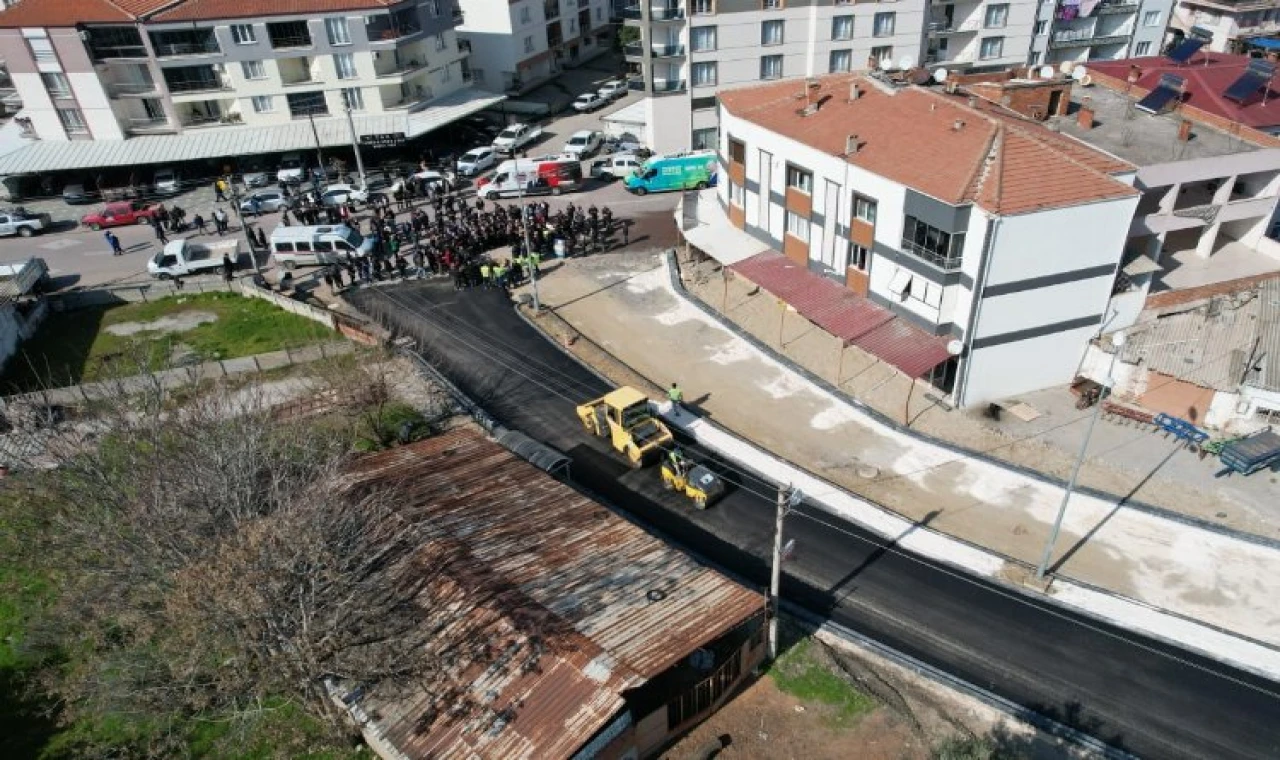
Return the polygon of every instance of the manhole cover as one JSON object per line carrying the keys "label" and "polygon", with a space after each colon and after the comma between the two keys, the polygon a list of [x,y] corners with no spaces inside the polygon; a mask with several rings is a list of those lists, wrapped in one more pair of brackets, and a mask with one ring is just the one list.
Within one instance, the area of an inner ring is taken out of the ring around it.
{"label": "manhole cover", "polygon": [[879,474],[879,469],[876,467],[868,465],[860,465],[856,471],[859,477],[866,479],[871,479],[876,478]]}

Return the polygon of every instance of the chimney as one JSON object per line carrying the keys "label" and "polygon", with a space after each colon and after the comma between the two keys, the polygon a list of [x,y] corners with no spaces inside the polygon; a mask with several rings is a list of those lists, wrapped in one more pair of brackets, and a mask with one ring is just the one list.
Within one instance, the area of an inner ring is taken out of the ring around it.
{"label": "chimney", "polygon": [[1187,142],[1191,139],[1192,133],[1192,121],[1184,119],[1179,123],[1178,135],[1178,139],[1183,142]]}
{"label": "chimney", "polygon": [[1133,84],[1137,83],[1140,79],[1142,75],[1142,71],[1140,67],[1135,64],[1131,64],[1130,67],[1127,79],[1128,83]]}
{"label": "chimney", "polygon": [[858,100],[862,95],[862,90],[857,82],[850,83],[849,96],[849,103]]}
{"label": "chimney", "polygon": [[859,150],[858,135],[856,134],[849,134],[846,138],[845,155],[849,156],[857,154]]}
{"label": "chimney", "polygon": [[958,132],[963,129],[965,125],[964,121],[960,119],[956,119],[953,124],[953,131]]}
{"label": "chimney", "polygon": [[968,106],[971,108],[976,108],[978,104],[978,99],[975,95],[970,95],[968,99]]}
{"label": "chimney", "polygon": [[1090,98],[1083,98],[1077,117],[1077,124],[1081,129],[1086,130],[1092,129],[1094,125],[1095,112],[1092,106]]}

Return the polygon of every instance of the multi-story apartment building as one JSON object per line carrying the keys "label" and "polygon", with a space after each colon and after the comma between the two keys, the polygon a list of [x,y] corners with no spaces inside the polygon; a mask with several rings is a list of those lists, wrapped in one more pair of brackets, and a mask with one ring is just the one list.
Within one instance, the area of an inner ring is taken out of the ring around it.
{"label": "multi-story apartment building", "polygon": [[[328,142],[346,142],[346,111],[352,112],[357,132],[403,132],[410,138],[494,102],[494,97],[471,90],[467,53],[455,34],[462,12],[449,0],[296,0],[283,9],[226,0],[141,0],[126,5],[100,0],[26,0],[0,14],[0,55],[8,62],[32,133],[41,140],[6,162],[16,167],[62,141],[124,141],[116,157],[127,163],[139,160],[147,139],[212,130],[233,130],[238,153],[296,149],[298,129],[278,130],[311,119],[320,124],[319,137]],[[183,154],[175,148],[152,156],[169,160],[214,157]],[[228,142],[201,141],[212,150],[226,150]],[[53,166],[36,161],[30,164],[44,168],[88,168]],[[68,154],[66,161],[85,159]],[[202,150],[191,142],[186,150]]]}
{"label": "multi-story apartment building", "polygon": [[715,146],[717,123],[716,93],[769,80],[865,69],[870,58],[895,66],[904,60],[913,65],[921,58],[923,25],[927,12],[927,0],[909,0],[893,3],[856,3],[846,0],[822,3],[817,0],[640,0],[623,8],[624,23],[640,27],[641,41],[623,50],[637,77],[631,85],[646,92],[646,125],[651,146],[660,152]]}
{"label": "multi-story apartment building", "polygon": [[1280,31],[1280,0],[1178,0],[1171,24],[1171,28],[1188,35],[1194,27],[1211,33],[1210,50],[1217,52],[1239,52],[1240,43],[1252,38],[1273,35]]}
{"label": "multi-story apartment building", "polygon": [[926,32],[927,44],[923,63],[934,68],[943,67],[949,70],[1000,69],[1023,63],[1030,43],[1037,9],[1036,0],[1019,0],[1015,2],[990,2],[986,0],[961,1],[957,2],[931,2],[928,9]]}
{"label": "multi-story apartment building", "polygon": [[[1132,186],[1134,166],[1025,120],[996,113],[994,104],[911,85],[890,86],[873,77],[829,75],[812,82],[778,83],[724,93],[721,99],[721,185],[698,198],[696,234],[685,239],[716,258],[770,247],[815,275],[826,275],[863,297],[848,313],[853,340],[893,318],[913,326],[867,348],[878,355],[891,345],[898,356],[907,351],[931,357],[927,367],[914,360],[905,363],[928,374],[959,405],[970,406],[1071,380],[1087,345],[1104,323],[1139,194]],[[1035,95],[1041,117],[1065,111],[1069,79]]]}
{"label": "multi-story apartment building", "polygon": [[575,66],[609,50],[613,43],[614,32],[608,0],[461,0],[466,22],[458,28],[459,36],[471,49],[474,66],[472,72],[478,85],[515,94],[523,93],[552,78],[564,68]]}
{"label": "multi-story apartment building", "polygon": [[1115,60],[1137,56],[1160,54],[1166,28],[1169,24],[1174,0],[1043,0],[1039,6],[1028,63],[1037,64],[1081,63],[1090,60]]}

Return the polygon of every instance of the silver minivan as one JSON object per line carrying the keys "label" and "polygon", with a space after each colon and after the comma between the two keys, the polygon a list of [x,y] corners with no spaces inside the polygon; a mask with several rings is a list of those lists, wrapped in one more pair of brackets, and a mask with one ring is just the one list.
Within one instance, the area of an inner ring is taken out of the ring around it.
{"label": "silver minivan", "polygon": [[269,241],[272,257],[277,265],[287,270],[292,270],[298,266],[319,265],[344,262],[356,258],[362,258],[371,254],[374,246],[374,240],[345,225],[279,226],[271,234]]}

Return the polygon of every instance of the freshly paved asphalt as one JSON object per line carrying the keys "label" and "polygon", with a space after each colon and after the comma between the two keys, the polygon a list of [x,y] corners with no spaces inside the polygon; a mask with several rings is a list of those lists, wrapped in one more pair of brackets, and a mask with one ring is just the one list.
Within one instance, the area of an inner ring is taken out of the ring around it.
{"label": "freshly paved asphalt", "polygon": [[[805,504],[788,518],[786,533],[797,542],[782,595],[817,613],[949,673],[1137,755],[1153,758],[1280,758],[1280,686],[1188,652],[1074,614],[907,553],[846,521]],[[654,469],[633,471],[583,431],[574,414],[575,404],[605,392],[609,387],[526,324],[498,291],[455,291],[445,282],[422,282],[357,292],[350,300],[400,334],[418,338],[421,354],[498,420],[571,456],[572,479],[667,537],[757,584],[766,584],[774,514],[772,486],[725,471],[731,487],[725,498],[704,512],[662,489]],[[693,448],[696,458],[710,456]]]}

